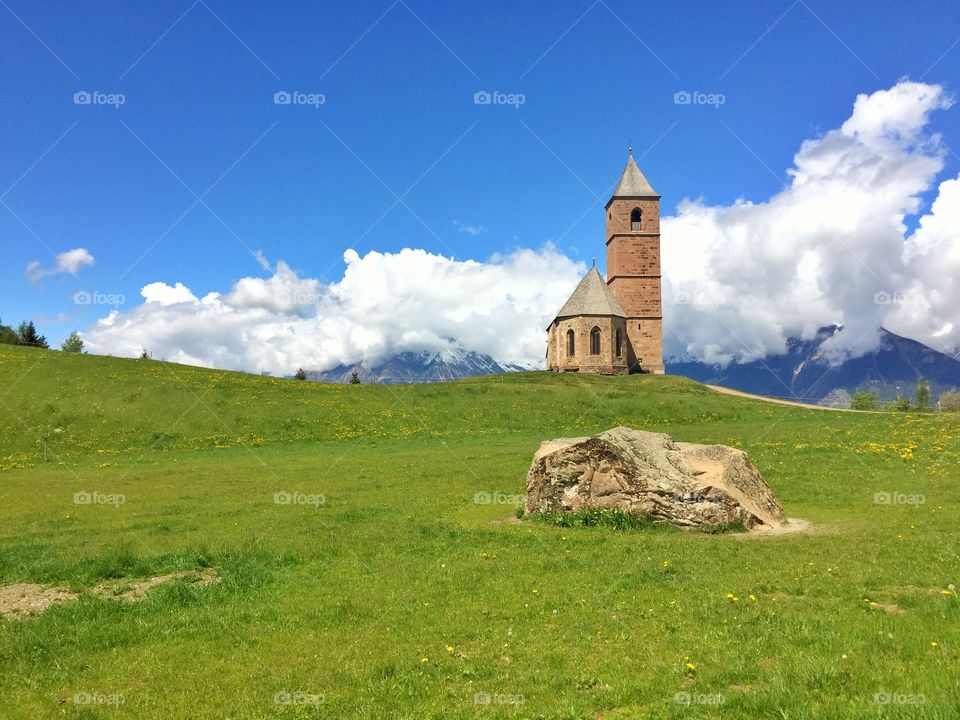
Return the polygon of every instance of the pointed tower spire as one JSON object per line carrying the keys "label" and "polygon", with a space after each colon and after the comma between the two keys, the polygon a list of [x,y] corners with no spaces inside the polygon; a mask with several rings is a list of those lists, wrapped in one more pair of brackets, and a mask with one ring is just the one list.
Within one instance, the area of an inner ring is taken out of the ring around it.
{"label": "pointed tower spire", "polygon": [[620,180],[611,198],[623,197],[640,198],[656,198],[660,197],[652,187],[632,157],[632,144],[629,148],[628,159]]}

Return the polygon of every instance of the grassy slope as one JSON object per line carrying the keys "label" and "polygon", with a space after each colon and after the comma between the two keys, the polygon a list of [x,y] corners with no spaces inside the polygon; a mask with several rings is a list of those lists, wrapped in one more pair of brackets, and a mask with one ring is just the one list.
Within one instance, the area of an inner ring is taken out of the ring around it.
{"label": "grassy slope", "polygon": [[[135,606],[88,598],[23,622],[0,621],[0,694],[4,717],[381,717],[450,718],[477,716],[572,718],[768,717],[958,717],[960,622],[957,597],[939,593],[950,583],[960,584],[956,514],[960,506],[960,426],[950,417],[824,413],[720,396],[680,377],[595,378],[532,373],[426,386],[323,386],[157,363],[71,355],[0,346],[0,582],[29,581],[88,588],[107,576],[152,574],[212,562],[225,581],[207,589],[172,583]],[[617,424],[668,431],[680,440],[729,443],[747,449],[790,515],[810,519],[819,532],[757,541],[659,530],[634,533],[507,524],[513,505],[474,503],[475,493],[521,494],[530,457],[541,439],[593,433]],[[78,691],[123,694],[124,707],[75,705],[70,698]],[[75,491],[123,493],[122,507],[73,505]],[[322,507],[276,505],[277,491],[324,494]],[[273,693],[285,690],[322,695],[323,705],[276,705]],[[921,505],[876,505],[877,491],[924,495]],[[876,705],[877,692],[924,695],[923,705]],[[477,692],[524,697],[523,705],[475,705]],[[676,692],[724,696],[724,705],[674,703]]]}

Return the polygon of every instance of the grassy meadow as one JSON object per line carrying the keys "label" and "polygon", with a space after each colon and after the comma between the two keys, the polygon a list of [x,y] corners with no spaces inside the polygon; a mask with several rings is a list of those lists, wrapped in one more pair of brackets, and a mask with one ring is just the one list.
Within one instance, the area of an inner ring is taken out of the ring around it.
{"label": "grassy meadow", "polygon": [[[608,378],[532,372],[421,386],[334,386],[200,369],[152,361],[83,356],[0,345],[0,584],[37,583],[82,592],[112,578],[144,578],[179,570],[213,566],[222,582],[204,587],[178,580],[155,587],[141,602],[125,603],[88,594],[28,619],[0,619],[0,717],[7,718],[584,718],[958,718],[960,709],[960,537],[960,417],[944,415],[823,412],[720,395],[684,378],[640,376]],[[622,531],[515,521],[531,456],[542,439],[591,434],[616,425],[668,432],[680,441],[727,443],[747,450],[789,515],[813,523],[808,532],[759,539],[654,528]],[[75,504],[75,493],[122,496],[122,503]]]}

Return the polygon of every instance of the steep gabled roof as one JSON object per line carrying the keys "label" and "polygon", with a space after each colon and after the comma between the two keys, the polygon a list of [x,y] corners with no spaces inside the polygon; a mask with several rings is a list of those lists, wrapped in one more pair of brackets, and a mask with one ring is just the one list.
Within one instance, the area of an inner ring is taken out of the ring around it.
{"label": "steep gabled roof", "polygon": [[658,198],[659,196],[650,184],[636,163],[631,152],[620,180],[611,198],[642,197],[651,197]]}
{"label": "steep gabled roof", "polygon": [[626,314],[612,292],[595,267],[592,267],[587,273],[554,319],[583,315],[611,315],[626,318]]}

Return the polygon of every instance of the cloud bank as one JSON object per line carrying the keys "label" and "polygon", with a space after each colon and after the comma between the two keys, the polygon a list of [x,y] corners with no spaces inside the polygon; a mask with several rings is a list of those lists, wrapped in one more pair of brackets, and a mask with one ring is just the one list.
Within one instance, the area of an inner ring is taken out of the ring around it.
{"label": "cloud bank", "polygon": [[[662,223],[666,353],[672,357],[688,357],[723,364],[784,352],[788,337],[811,338],[819,327],[838,322],[847,328],[826,346],[831,358],[837,360],[875,348],[881,326],[944,351],[960,348],[960,178],[936,182],[944,164],[945,144],[928,129],[932,113],[950,107],[952,100],[940,86],[903,81],[892,88],[857,97],[849,118],[838,128],[801,144],[781,191],[763,203],[741,200],[724,207],[686,198]],[[341,281],[329,284],[298,274],[281,261],[274,267],[260,254],[257,259],[269,277],[240,278],[227,292],[211,292],[200,298],[180,283],[153,282],[142,289],[144,304],[101,320],[82,336],[91,351],[132,357],[148,347],[156,358],[207,366],[288,374],[300,366],[320,370],[364,360],[370,365],[401,351],[443,350],[453,343],[499,360],[542,366],[545,348],[544,329],[587,269],[549,245],[539,250],[521,250],[483,262],[454,260],[410,248],[397,253],[344,254],[347,268]],[[923,211],[922,194],[937,188],[936,198],[911,235],[904,221]],[[481,226],[456,225],[465,232],[480,231]]]}
{"label": "cloud bank", "polygon": [[203,366],[289,374],[299,367],[319,370],[365,360],[370,366],[401,351],[441,351],[455,345],[499,358],[535,365],[542,362],[545,354],[544,329],[587,268],[548,246],[538,250],[521,250],[483,262],[458,261],[418,250],[405,249],[398,253],[371,252],[361,258],[353,249],[345,252],[346,271],[341,281],[329,284],[299,275],[281,261],[270,278],[242,278],[225,294],[214,292],[200,298],[182,284],[151,283],[141,290],[145,303],[129,311],[115,311],[82,335],[90,351],[133,357],[147,347],[156,358]]}

